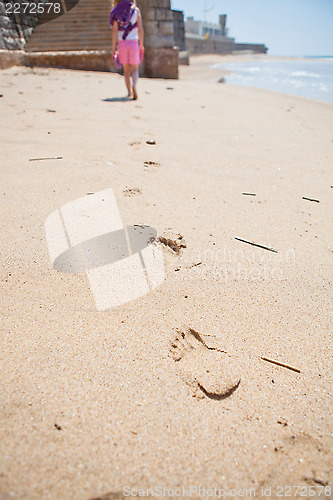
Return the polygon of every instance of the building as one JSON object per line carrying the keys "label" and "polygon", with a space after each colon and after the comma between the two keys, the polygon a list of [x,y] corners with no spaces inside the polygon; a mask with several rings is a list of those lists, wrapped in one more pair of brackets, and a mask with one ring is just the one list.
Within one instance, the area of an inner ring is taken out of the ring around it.
{"label": "building", "polygon": [[186,49],[191,53],[210,53],[227,54],[239,51],[249,51],[263,53],[267,53],[267,47],[263,44],[240,44],[236,43],[235,38],[228,37],[228,29],[226,26],[227,16],[224,14],[219,16],[219,24],[211,23],[204,21],[197,21],[192,17],[188,17],[185,23],[185,39]]}
{"label": "building", "polygon": [[218,24],[210,23],[203,21],[197,21],[192,17],[188,17],[185,23],[185,31],[189,34],[196,34],[202,36],[211,36],[217,38],[224,38],[227,36],[226,19],[227,15],[220,15],[219,19],[220,23]]}

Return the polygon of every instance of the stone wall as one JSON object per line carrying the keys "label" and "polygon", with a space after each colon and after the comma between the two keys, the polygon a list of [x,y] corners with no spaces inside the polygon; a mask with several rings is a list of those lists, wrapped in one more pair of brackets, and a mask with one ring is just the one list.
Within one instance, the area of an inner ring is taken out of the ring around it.
{"label": "stone wall", "polygon": [[173,10],[174,27],[174,31],[175,45],[178,46],[180,51],[185,51],[186,49],[185,35],[184,14],[182,11]]}
{"label": "stone wall", "polygon": [[23,66],[24,64],[24,58],[25,52],[22,50],[1,50],[0,48],[0,70],[9,68],[13,66]]}
{"label": "stone wall", "polygon": [[178,78],[178,55],[179,49],[175,46],[174,21],[174,17],[171,8],[170,0],[137,0],[137,4],[142,14],[143,23],[145,38],[144,74],[149,77],[168,78]]}
{"label": "stone wall", "polygon": [[32,67],[50,67],[63,68],[75,70],[96,71],[102,71],[109,72],[114,70],[114,64],[109,51],[92,51],[74,51],[52,52],[24,52],[23,62],[25,66]]}
{"label": "stone wall", "polygon": [[[174,14],[171,8],[170,0],[136,0],[142,14],[145,36],[145,54],[142,71],[145,76],[163,78],[178,78],[178,47],[176,47],[174,25]],[[82,69],[93,69],[107,71],[113,68],[112,61],[108,62],[103,51],[95,51],[90,55],[86,53],[64,53],[46,52],[26,57],[25,62],[30,65],[56,65],[56,67],[68,67]],[[20,20],[5,15],[5,2],[0,0],[0,48],[9,50],[24,49],[25,41],[31,32],[36,23],[36,18]],[[21,3],[25,0],[16,0]],[[20,27],[24,25],[24,30]]]}
{"label": "stone wall", "polygon": [[[38,21],[38,14],[25,14],[23,13],[19,14],[9,13],[6,9],[6,1],[0,0],[0,49],[13,50],[19,50],[23,49],[27,40],[31,34]],[[16,0],[14,3],[23,4],[25,0]],[[47,0],[40,0],[41,2]]]}

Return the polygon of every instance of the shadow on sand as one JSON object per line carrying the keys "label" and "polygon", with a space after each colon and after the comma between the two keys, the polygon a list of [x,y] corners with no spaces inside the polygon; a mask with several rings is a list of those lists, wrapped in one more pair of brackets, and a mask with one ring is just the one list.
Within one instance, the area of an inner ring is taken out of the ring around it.
{"label": "shadow on sand", "polygon": [[132,101],[132,98],[125,96],[127,97],[120,97],[108,98],[101,100],[104,102],[123,102]]}
{"label": "shadow on sand", "polygon": [[[136,225],[134,226],[128,226],[123,229],[100,235],[69,248],[56,258],[53,264],[53,268],[58,271],[65,273],[75,274],[112,264],[131,255],[138,253],[143,267],[146,268],[142,252],[149,245],[156,241],[157,237],[157,232],[154,228],[147,226]],[[129,254],[129,247],[131,251]]]}

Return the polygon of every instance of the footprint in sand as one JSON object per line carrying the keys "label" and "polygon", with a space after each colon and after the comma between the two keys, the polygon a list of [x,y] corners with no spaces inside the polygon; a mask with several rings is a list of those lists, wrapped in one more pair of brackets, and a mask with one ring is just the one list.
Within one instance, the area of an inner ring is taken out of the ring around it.
{"label": "footprint in sand", "polygon": [[182,235],[171,233],[170,231],[163,235],[164,236],[159,236],[158,241],[166,248],[167,248],[177,255],[181,255],[183,249],[187,248],[187,245]]}
{"label": "footprint in sand", "polygon": [[212,399],[220,400],[228,397],[236,390],[240,383],[241,379],[239,367],[235,361],[224,351],[213,347],[209,347],[198,332],[190,328],[185,333],[178,330],[175,338],[171,341],[170,354],[173,359],[179,366],[181,376],[185,381],[193,390],[193,397],[204,397],[204,395]]}
{"label": "footprint in sand", "polygon": [[142,194],[142,192],[140,188],[135,187],[133,188],[128,188],[124,190],[123,189],[123,194],[127,197],[131,197],[133,196]]}
{"label": "footprint in sand", "polygon": [[[122,491],[118,491],[120,492],[110,492],[97,497],[95,497],[89,500],[120,500],[124,498],[124,496],[128,496],[129,495],[124,495]],[[133,498],[131,494],[130,498]]]}
{"label": "footprint in sand", "polygon": [[148,168],[149,167],[151,166],[156,167],[160,167],[160,163],[153,161],[145,161],[144,163],[144,167]]}
{"label": "footprint in sand", "polygon": [[332,452],[331,437],[315,437],[303,433],[284,437],[280,446],[275,448],[270,472],[268,476],[260,483],[259,487],[264,489],[269,488],[274,491],[278,491],[281,485],[296,485],[300,488],[297,497],[305,496],[309,499],[309,485],[319,495],[312,498],[324,498],[331,497],[332,493],[331,473],[332,469]]}

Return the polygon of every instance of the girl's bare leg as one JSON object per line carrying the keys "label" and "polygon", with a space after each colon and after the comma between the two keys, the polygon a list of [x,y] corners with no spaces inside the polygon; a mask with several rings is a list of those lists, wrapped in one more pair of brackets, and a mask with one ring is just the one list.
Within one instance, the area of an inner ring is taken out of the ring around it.
{"label": "girl's bare leg", "polygon": [[139,72],[138,65],[131,65],[131,70],[133,85],[133,98],[135,101],[138,97],[137,92],[137,84],[139,76]]}
{"label": "girl's bare leg", "polygon": [[131,71],[131,66],[128,64],[123,64],[123,69],[125,81],[128,92],[128,97],[132,96],[131,95],[131,83],[130,79]]}

